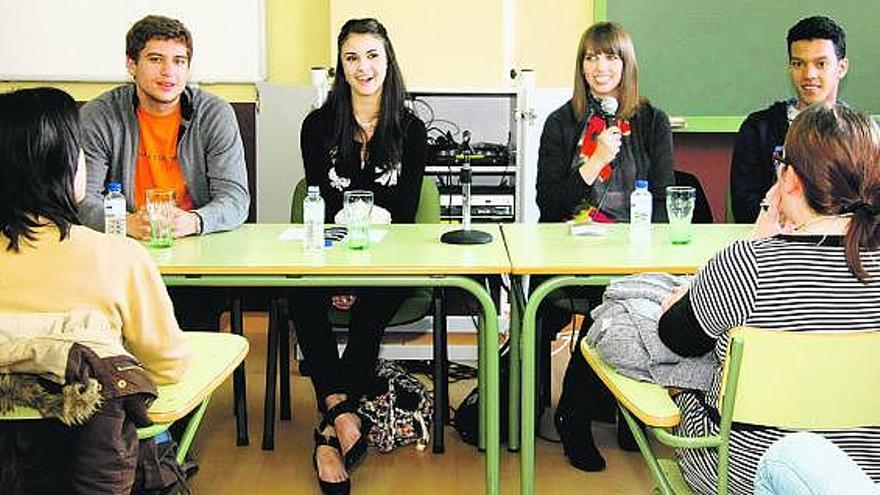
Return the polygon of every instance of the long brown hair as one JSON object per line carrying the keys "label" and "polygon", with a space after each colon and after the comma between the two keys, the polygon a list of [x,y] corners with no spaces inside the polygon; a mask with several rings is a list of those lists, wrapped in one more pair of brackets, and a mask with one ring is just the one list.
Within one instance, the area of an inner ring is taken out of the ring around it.
{"label": "long brown hair", "polygon": [[591,25],[581,36],[575,61],[573,97],[572,101],[576,118],[581,121],[585,116],[589,105],[589,90],[583,70],[583,61],[587,52],[610,54],[619,56],[623,62],[623,71],[619,87],[619,104],[617,116],[623,119],[629,119],[635,112],[640,103],[638,88],[638,70],[634,46],[630,35],[618,24],[610,22],[602,22]]}
{"label": "long brown hair", "polygon": [[825,215],[852,214],[845,238],[845,253],[848,266],[860,281],[865,281],[870,276],[862,264],[860,250],[873,251],[880,245],[880,133],[877,126],[867,115],[843,105],[830,106],[825,103],[817,103],[802,111],[793,122],[785,139],[785,152],[803,185],[807,204],[817,213]]}

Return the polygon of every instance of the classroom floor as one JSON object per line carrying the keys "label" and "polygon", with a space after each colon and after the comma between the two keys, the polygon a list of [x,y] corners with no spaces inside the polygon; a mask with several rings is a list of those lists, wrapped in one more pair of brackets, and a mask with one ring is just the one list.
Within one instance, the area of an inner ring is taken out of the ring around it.
{"label": "classroom floor", "polygon": [[[245,313],[245,332],[251,346],[247,360],[248,410],[250,445],[242,448],[235,445],[235,421],[232,412],[232,388],[230,379],[214,395],[194,446],[200,470],[190,481],[194,494],[320,494],[312,466],[312,431],[318,419],[310,380],[292,371],[293,418],[289,421],[276,420],[275,451],[261,451],[263,389],[265,381],[266,315],[262,313]],[[372,449],[366,459],[352,474],[352,493],[386,494],[397,493],[444,494],[474,494],[483,492],[484,458],[475,448],[462,442],[452,426],[445,429],[446,453],[434,455],[429,449],[421,452],[410,446],[401,448],[390,454],[380,454]],[[537,443],[536,494],[553,493],[639,494],[651,492],[650,476],[639,454],[620,450],[616,444],[615,427],[599,423],[593,427],[596,440],[608,463],[606,470],[599,473],[586,473],[572,468],[563,456],[561,444],[538,439]],[[519,454],[508,452],[503,446],[501,458],[502,494],[519,493]],[[450,403],[456,406],[475,384],[475,380],[464,380],[450,385]],[[554,395],[558,395],[560,378],[568,357],[567,348],[554,355]]]}

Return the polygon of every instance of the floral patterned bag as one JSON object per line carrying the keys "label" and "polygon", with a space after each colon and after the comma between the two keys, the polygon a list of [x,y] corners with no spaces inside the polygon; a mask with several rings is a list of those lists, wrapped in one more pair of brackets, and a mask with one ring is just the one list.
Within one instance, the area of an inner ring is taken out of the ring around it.
{"label": "floral patterned bag", "polygon": [[415,443],[419,449],[425,448],[430,442],[430,428],[433,409],[433,399],[431,394],[423,383],[408,373],[393,361],[379,360],[377,367],[377,376],[388,384],[385,391],[375,396],[362,399],[358,411],[370,424],[368,439],[370,444],[376,446],[379,451],[385,453],[390,452],[399,446]]}

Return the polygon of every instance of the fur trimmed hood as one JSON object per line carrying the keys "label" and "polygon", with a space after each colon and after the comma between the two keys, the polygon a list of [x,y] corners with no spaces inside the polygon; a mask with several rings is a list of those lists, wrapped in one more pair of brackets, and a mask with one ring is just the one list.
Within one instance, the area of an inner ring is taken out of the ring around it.
{"label": "fur trimmed hood", "polygon": [[0,374],[0,414],[5,414],[10,412],[18,406],[28,407],[36,410],[44,417],[56,418],[64,424],[70,426],[82,424],[88,420],[100,407],[103,400],[101,392],[102,387],[97,379],[90,378],[84,383],[74,383],[65,385],[55,392],[49,391],[37,376],[21,374]]}

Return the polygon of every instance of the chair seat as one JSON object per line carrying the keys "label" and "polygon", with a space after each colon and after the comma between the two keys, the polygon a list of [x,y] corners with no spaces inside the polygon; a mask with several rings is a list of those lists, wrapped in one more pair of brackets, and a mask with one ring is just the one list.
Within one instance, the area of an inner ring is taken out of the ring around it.
{"label": "chair seat", "polygon": [[[388,325],[391,326],[403,325],[417,321],[423,318],[431,312],[433,303],[433,295],[430,289],[422,288],[418,288],[413,290],[412,294],[405,299],[392,318]],[[329,317],[331,324],[335,327],[349,327],[350,311],[329,310]]]}
{"label": "chair seat", "polygon": [[[184,417],[192,411],[178,447],[177,461],[182,462],[193,440],[194,435],[200,424],[210,398],[215,389],[221,385],[244,359],[249,349],[248,341],[239,335],[210,332],[188,332],[184,334],[193,349],[192,357],[187,370],[177,383],[157,386],[158,396],[147,413],[154,424],[137,430],[138,439],[151,438],[167,430],[173,422]],[[0,420],[38,420],[43,418],[38,410],[29,407],[17,406],[11,410],[0,415]]]}
{"label": "chair seat", "polygon": [[247,340],[238,335],[212,332],[185,332],[185,336],[193,348],[192,358],[187,371],[178,383],[158,386],[159,396],[149,408],[149,418],[158,423],[169,423],[181,418],[191,411],[212,394],[215,389],[226,380],[245,357],[249,349]]}
{"label": "chair seat", "polygon": [[652,383],[638,381],[618,373],[599,356],[598,352],[584,339],[581,343],[581,351],[585,358],[597,375],[615,396],[616,400],[648,426],[668,428],[675,426],[680,422],[680,411],[678,407],[672,400],[667,389],[663,387]]}
{"label": "chair seat", "polygon": [[681,470],[676,459],[661,458],[657,460],[660,468],[670,485],[676,495],[691,495],[693,492],[685,480]]}
{"label": "chair seat", "polygon": [[[178,383],[157,386],[158,397],[151,406],[148,412],[150,419],[156,423],[155,427],[150,427],[158,433],[165,430],[171,423],[183,417],[208,398],[217,387],[231,374],[233,369],[243,360],[249,350],[248,342],[241,336],[208,332],[185,332],[185,336],[192,346],[194,352],[188,369]],[[0,415],[0,420],[30,420],[43,418],[39,411],[30,407],[16,406],[13,409]]]}
{"label": "chair seat", "polygon": [[585,315],[588,314],[591,308],[588,299],[576,297],[569,297],[561,295],[555,297],[551,294],[547,299],[550,300],[554,307],[577,314]]}

